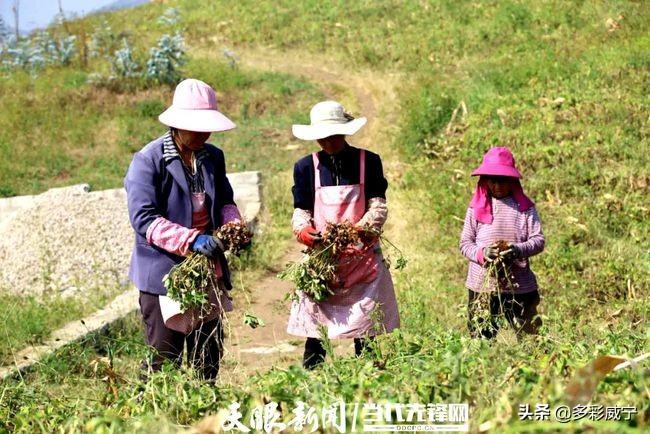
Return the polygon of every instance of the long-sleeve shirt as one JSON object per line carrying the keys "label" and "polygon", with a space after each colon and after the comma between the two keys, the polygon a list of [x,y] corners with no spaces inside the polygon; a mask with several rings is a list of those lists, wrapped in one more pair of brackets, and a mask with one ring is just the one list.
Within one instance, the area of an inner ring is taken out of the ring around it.
{"label": "long-sleeve shirt", "polygon": [[[186,227],[160,216],[147,228],[146,237],[148,242],[176,255],[187,256],[190,252],[190,246],[199,234],[205,233],[212,224],[209,213],[206,207],[204,180],[202,175],[201,164],[208,155],[207,151],[203,149],[195,152],[194,169],[190,168],[183,162],[170,132],[163,137],[163,157],[166,162],[176,159],[181,160],[191,194],[192,214],[192,224],[191,228]],[[232,204],[225,204],[221,210],[221,225],[234,221],[241,221],[241,216],[236,205]],[[217,277],[222,277],[222,272],[219,261],[214,261]]]}
{"label": "long-sleeve shirt", "polygon": [[510,197],[500,199],[492,198],[493,223],[489,224],[477,222],[471,207],[467,210],[460,242],[461,253],[470,260],[466,283],[466,287],[476,292],[491,291],[495,290],[493,279],[486,279],[487,270],[484,266],[483,248],[497,241],[502,240],[513,244],[521,251],[521,256],[513,261],[511,267],[515,293],[526,293],[536,291],[538,287],[535,275],[530,268],[529,258],[543,251],[545,242],[539,217],[534,207],[522,212],[518,208],[517,202]]}
{"label": "long-sleeve shirt", "polygon": [[[323,151],[319,152],[321,186],[333,186],[359,184],[360,174],[360,149],[347,145],[342,151],[334,155],[329,155]],[[294,185],[292,189],[294,200],[294,208],[313,212],[315,192],[313,159],[311,155],[307,155],[296,162],[294,166]],[[366,201],[375,198],[386,199],[385,195],[388,185],[383,173],[382,163],[379,155],[366,150],[365,197]]]}
{"label": "long-sleeve shirt", "polygon": [[[183,256],[164,249],[150,241],[155,227],[150,232],[148,241],[147,233],[150,226],[160,217],[189,229],[193,226],[192,192],[180,158],[164,159],[164,137],[159,137],[135,154],[124,181],[126,191],[130,221],[135,231],[135,241],[129,276],[140,291],[161,295],[167,294],[161,279],[172,267],[184,260]],[[232,188],[226,176],[225,159],[222,151],[214,146],[205,145],[206,157],[197,166],[204,181],[205,199],[204,207],[208,211],[210,225],[208,230],[221,225],[223,221],[223,207],[234,204]],[[221,263],[224,276],[224,283],[227,289],[231,288],[226,260]],[[189,242],[191,238],[187,237],[184,241]]]}

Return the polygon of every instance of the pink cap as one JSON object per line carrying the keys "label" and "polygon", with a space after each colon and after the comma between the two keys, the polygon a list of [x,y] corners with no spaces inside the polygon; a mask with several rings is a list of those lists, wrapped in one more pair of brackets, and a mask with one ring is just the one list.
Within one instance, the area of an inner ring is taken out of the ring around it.
{"label": "pink cap", "polygon": [[186,79],[179,83],[175,89],[172,106],[159,116],[159,121],[168,126],[184,130],[199,132],[215,132],[233,129],[237,126],[217,109],[216,93],[210,86],[202,81],[194,79]]}
{"label": "pink cap", "polygon": [[511,151],[506,147],[493,147],[484,155],[482,164],[470,174],[473,176],[485,175],[490,176],[503,176],[508,177],[521,178],[520,172],[516,169],[514,157]]}

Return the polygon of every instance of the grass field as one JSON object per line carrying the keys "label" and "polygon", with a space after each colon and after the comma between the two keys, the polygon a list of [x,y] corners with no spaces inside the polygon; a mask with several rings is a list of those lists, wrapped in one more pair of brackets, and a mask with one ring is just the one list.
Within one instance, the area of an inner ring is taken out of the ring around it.
{"label": "grass field", "polygon": [[[374,354],[360,360],[340,356],[311,374],[296,366],[275,368],[239,384],[222,384],[216,389],[195,382],[188,373],[162,373],[144,388],[144,398],[138,398],[137,362],[144,352],[136,317],[108,334],[68,348],[26,376],[0,385],[0,419],[17,431],[174,431],[239,400],[245,415],[266,398],[290,406],[301,400],[319,406],[338,398],[348,402],[469,402],[473,430],[486,421],[494,432],[558,430],[608,432],[647,431],[648,421],[647,367],[614,372],[598,385],[592,403],[637,406],[638,414],[633,421],[609,423],[519,422],[516,411],[520,403],[559,405],[566,401],[565,386],[580,368],[601,355],[613,354],[631,357],[648,351],[650,302],[648,107],[650,40],[646,33],[650,13],[642,2],[624,1],[466,2],[370,1],[348,2],[186,1],[169,2],[180,9],[192,59],[183,72],[209,81],[222,92],[224,110],[246,127],[222,137],[230,170],[262,169],[266,178],[262,242],[243,276],[250,285],[263,269],[276,264],[288,240],[290,163],[313,148],[290,139],[288,125],[305,120],[308,107],[324,93],[342,96],[354,105],[346,87],[357,86],[375,95],[377,108],[373,150],[381,152],[390,184],[389,238],[404,249],[410,265],[396,277],[403,327],[378,341]],[[125,94],[102,92],[82,84],[87,69],[74,67],[45,70],[36,81],[19,73],[1,79],[0,151],[15,152],[16,159],[0,161],[3,195],[30,193],[52,186],[84,181],[98,188],[118,186],[132,152],[160,131],[154,117],[169,99],[169,88],[155,88]],[[474,181],[468,176],[490,145],[510,146],[524,175],[524,189],[536,201],[547,239],[547,250],[532,262],[541,286],[544,327],[541,335],[518,343],[505,331],[494,344],[468,339],[466,327],[465,261],[458,252],[458,238]],[[232,70],[220,58],[224,46],[244,57],[250,52],[279,50],[278,63],[316,65],[340,78],[336,87],[317,76],[310,84],[295,77],[243,68]],[[124,26],[146,47],[162,29],[152,24],[168,3],[107,15],[113,27]],[[121,379],[115,393],[101,363],[96,371],[87,361],[106,356]],[[93,18],[73,24],[76,30],[93,24]],[[25,105],[38,116],[19,116]],[[49,110],[33,103],[44,100]]]}
{"label": "grass field", "polygon": [[[4,154],[14,156],[1,162],[3,194],[32,194],[54,187],[86,182],[95,190],[121,187],[124,175],[134,152],[164,132],[164,127],[157,122],[157,115],[165,109],[171,97],[171,90],[166,88],[148,89],[135,92],[114,93],[81,83],[70,85],[70,77],[87,75],[84,71],[57,69],[46,71],[35,81],[26,74],[14,74],[1,82],[0,148]],[[268,210],[262,218],[269,228],[255,254],[245,262],[251,278],[278,260],[286,236],[277,225],[290,218],[289,199],[286,194],[290,187],[292,161],[305,152],[305,146],[285,150],[288,133],[281,127],[298,120],[301,113],[295,108],[306,105],[321,95],[312,85],[286,75],[233,69],[221,60],[195,58],[186,66],[188,75],[201,77],[220,89],[223,108],[236,122],[256,126],[237,129],[226,135],[214,136],[211,142],[225,150],[229,172],[261,169],[265,180],[265,204]],[[52,330],[73,319],[96,310],[124,288],[117,286],[77,299],[62,299],[54,292],[41,298],[24,297],[8,294],[1,294],[0,313],[3,339],[0,345],[0,361],[11,362],[13,353],[28,344],[37,344]],[[34,101],[33,107],[25,107],[25,100]],[[266,163],[262,169],[256,164],[263,159]],[[276,221],[269,216],[277,214]]]}

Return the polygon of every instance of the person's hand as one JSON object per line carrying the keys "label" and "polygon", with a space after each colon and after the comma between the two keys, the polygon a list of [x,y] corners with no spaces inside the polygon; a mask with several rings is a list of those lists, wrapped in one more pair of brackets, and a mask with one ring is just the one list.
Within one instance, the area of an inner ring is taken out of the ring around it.
{"label": "person's hand", "polygon": [[521,251],[517,246],[512,243],[510,243],[507,250],[505,250],[499,253],[499,256],[504,259],[502,260],[509,261],[522,257],[521,256]]}
{"label": "person's hand", "polygon": [[310,226],[306,226],[301,229],[297,236],[299,242],[309,247],[313,248],[317,243],[322,241],[321,233],[317,231],[314,227]]}
{"label": "person's hand", "polygon": [[376,229],[371,226],[357,226],[356,228],[360,238],[361,242],[361,248],[366,246],[370,246],[376,243],[379,237],[380,231]]}
{"label": "person's hand", "polygon": [[251,238],[246,241],[247,242],[242,243],[238,249],[237,253],[235,254],[238,258],[240,256],[243,251],[250,250],[252,245],[252,235]]}
{"label": "person's hand", "polygon": [[197,252],[206,256],[212,258],[219,252],[223,252],[224,248],[222,242],[215,237],[208,235],[198,235],[195,239],[190,246],[190,251]]}
{"label": "person's hand", "polygon": [[241,250],[244,250],[249,249],[252,245],[252,236],[251,239],[250,239],[241,245]]}
{"label": "person's hand", "polygon": [[496,244],[492,244],[483,248],[483,256],[486,262],[492,262],[498,258],[499,256],[499,252],[498,248]]}

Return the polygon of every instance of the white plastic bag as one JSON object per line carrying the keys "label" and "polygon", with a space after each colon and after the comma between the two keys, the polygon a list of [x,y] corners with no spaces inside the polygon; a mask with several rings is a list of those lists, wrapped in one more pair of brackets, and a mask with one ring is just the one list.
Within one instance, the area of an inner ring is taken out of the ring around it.
{"label": "white plastic bag", "polygon": [[195,308],[189,309],[183,312],[180,307],[180,303],[166,296],[159,296],[159,302],[163,319],[165,326],[173,330],[186,334],[188,334],[193,331],[203,322],[211,321],[221,315],[222,308],[219,294],[223,289],[219,281],[219,287],[209,292],[209,304],[211,306],[207,309]]}

